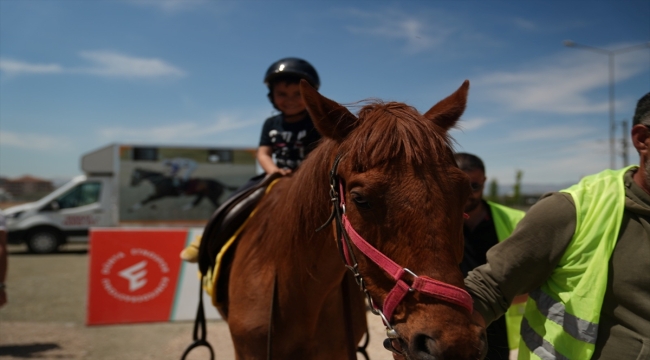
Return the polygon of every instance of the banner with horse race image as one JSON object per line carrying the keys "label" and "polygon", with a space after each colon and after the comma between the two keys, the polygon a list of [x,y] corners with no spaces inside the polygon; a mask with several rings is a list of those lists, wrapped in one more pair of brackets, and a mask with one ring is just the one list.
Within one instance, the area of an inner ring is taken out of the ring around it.
{"label": "banner with horse race image", "polygon": [[235,190],[256,174],[255,149],[204,148],[139,146],[121,145],[119,149],[118,187],[120,200],[118,203],[120,223],[148,224],[152,222],[170,224],[188,224],[205,222],[218,206]]}

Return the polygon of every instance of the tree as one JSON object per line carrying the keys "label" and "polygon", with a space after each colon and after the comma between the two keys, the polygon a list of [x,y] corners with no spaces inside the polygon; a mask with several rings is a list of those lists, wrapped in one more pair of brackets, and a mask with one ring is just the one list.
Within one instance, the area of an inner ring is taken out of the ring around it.
{"label": "tree", "polygon": [[496,178],[493,178],[489,183],[488,196],[488,200],[495,202],[500,202],[499,200],[499,196],[498,183]]}
{"label": "tree", "polygon": [[523,175],[523,171],[521,170],[517,170],[516,175],[516,179],[515,183],[513,187],[513,204],[517,205],[521,205],[521,184]]}

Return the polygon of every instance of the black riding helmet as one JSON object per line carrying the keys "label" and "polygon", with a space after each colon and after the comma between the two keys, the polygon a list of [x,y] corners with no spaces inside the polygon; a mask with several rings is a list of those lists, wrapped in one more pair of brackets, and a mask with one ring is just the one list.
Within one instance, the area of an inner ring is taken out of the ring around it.
{"label": "black riding helmet", "polygon": [[296,79],[306,79],[314,88],[318,89],[320,85],[320,80],[317,72],[313,66],[308,62],[302,59],[290,57],[281,59],[273,63],[267,70],[264,78],[264,82],[269,89],[268,98],[275,107],[272,91],[272,86],[276,80],[288,80],[291,82]]}
{"label": "black riding helmet", "polygon": [[269,87],[274,80],[285,75],[292,75],[297,76],[306,80],[315,88],[318,89],[320,85],[320,82],[318,74],[314,67],[308,62],[302,59],[289,57],[281,59],[273,63],[268,69],[265,74],[264,83]]}

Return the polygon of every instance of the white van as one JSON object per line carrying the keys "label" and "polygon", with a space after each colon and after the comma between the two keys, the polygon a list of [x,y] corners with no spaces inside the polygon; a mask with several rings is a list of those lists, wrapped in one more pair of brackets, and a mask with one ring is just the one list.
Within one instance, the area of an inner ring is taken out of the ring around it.
{"label": "white van", "polygon": [[50,253],[56,251],[62,243],[87,240],[90,227],[137,226],[183,226],[202,227],[215,209],[229,194],[256,174],[255,149],[246,149],[112,144],[82,156],[81,167],[86,175],[78,176],[38,201],[8,208],[3,211],[7,222],[8,239],[10,243],[26,243],[30,251],[37,253]]}

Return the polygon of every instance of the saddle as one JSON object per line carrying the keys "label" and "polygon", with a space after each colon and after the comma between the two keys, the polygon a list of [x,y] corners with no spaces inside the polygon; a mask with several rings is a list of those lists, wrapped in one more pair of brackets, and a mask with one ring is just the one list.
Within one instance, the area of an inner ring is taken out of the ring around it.
{"label": "saddle", "polygon": [[[191,262],[198,262],[202,283],[199,290],[199,302],[193,330],[193,341],[185,350],[180,359],[185,360],[191,351],[198,347],[207,347],[210,353],[210,359],[214,360],[214,350],[207,340],[207,330],[205,313],[203,303],[203,290],[208,290],[211,296],[213,304],[221,310],[223,317],[227,319],[228,310],[227,305],[227,280],[229,276],[233,250],[236,246],[237,235],[269,188],[282,175],[278,173],[268,175],[263,174],[250,179],[248,183],[240,188],[213,213],[206,226],[200,240],[195,240],[181,252],[181,259]],[[219,264],[217,260],[217,255],[221,255]]]}
{"label": "saddle", "polygon": [[[269,186],[282,175],[278,173],[264,174],[253,178],[220,206],[212,215],[205,227],[198,248],[198,263],[199,269],[204,278],[204,288],[210,292],[214,306],[219,306],[225,303],[227,292],[227,281],[216,281],[220,279],[227,279],[230,271],[230,264],[236,243],[233,238],[244,224],[265,194]],[[221,255],[218,264],[217,255]]]}

